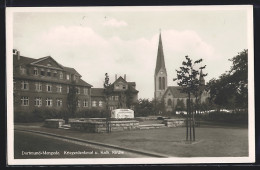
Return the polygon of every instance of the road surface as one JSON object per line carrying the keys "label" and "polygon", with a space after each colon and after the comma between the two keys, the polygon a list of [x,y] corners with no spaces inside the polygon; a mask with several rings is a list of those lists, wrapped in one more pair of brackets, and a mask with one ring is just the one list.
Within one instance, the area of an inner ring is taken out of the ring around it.
{"label": "road surface", "polygon": [[50,136],[37,133],[28,132],[24,131],[20,131],[14,130],[14,159],[28,159],[51,158],[130,158],[147,157],[149,156],[138,153],[135,153],[123,150],[100,146],[95,145],[68,139],[64,139],[57,137]]}

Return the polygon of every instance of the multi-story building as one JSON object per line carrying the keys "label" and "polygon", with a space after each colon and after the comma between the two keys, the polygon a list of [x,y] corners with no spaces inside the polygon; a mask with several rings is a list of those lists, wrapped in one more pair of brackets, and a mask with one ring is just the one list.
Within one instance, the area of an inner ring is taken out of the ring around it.
{"label": "multi-story building", "polygon": [[107,97],[104,88],[92,88],[91,91],[92,91],[91,96],[92,104],[92,108],[96,108],[102,110],[106,109],[106,96],[108,99],[108,109],[111,110],[119,108],[129,108],[134,109],[134,103],[136,103],[138,99],[138,92],[136,89],[136,83],[134,82],[127,82],[126,80],[126,76],[125,74],[123,79],[121,76],[118,79],[116,74],[114,83],[112,84],[108,90]]}
{"label": "multi-story building", "polygon": [[37,108],[53,108],[58,110],[63,109],[67,107],[67,95],[72,84],[76,86],[78,98],[78,102],[77,104],[79,110],[84,109],[91,107],[91,85],[81,79],[81,75],[73,68],[63,66],[56,61],[50,56],[45,57],[37,59],[30,58],[26,57],[20,55],[19,51],[13,49],[13,77],[14,99],[14,111],[24,111],[28,112],[32,111]]}

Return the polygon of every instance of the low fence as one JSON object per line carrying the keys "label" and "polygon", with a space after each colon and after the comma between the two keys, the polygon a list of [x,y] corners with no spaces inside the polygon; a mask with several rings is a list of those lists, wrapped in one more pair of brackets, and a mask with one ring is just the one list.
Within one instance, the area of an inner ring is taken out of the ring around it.
{"label": "low fence", "polygon": [[46,119],[44,122],[44,127],[53,128],[58,128],[65,124],[65,121],[62,119]]}
{"label": "low fence", "polygon": [[163,122],[165,125],[165,126],[170,127],[181,127],[185,126],[185,119],[164,119]]}
{"label": "low fence", "polygon": [[82,121],[77,120],[77,121],[70,121],[71,129],[83,131],[93,133],[102,133],[107,131],[107,127],[109,126],[109,127],[112,132],[114,131],[118,131],[133,130],[139,129],[139,122],[134,120],[124,121],[109,121],[108,123],[103,121],[95,121],[97,122],[91,121]]}

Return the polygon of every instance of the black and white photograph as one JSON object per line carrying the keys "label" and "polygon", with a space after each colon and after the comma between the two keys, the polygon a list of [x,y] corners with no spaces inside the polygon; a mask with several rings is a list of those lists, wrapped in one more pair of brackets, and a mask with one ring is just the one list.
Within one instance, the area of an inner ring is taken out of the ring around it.
{"label": "black and white photograph", "polygon": [[253,7],[249,5],[233,5],[211,6],[165,6],[77,7],[10,7],[6,8],[7,98],[7,165],[52,165],[127,164],[178,164],[201,163],[255,163],[254,59],[253,38]]}

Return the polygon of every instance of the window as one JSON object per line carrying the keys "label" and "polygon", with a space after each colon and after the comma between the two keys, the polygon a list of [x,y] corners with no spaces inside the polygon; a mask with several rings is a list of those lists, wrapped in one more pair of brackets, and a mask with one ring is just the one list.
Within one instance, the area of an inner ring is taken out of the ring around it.
{"label": "window", "polygon": [[63,79],[63,74],[64,73],[60,72],[59,77],[61,79]]}
{"label": "window", "polygon": [[46,101],[46,106],[52,107],[53,103],[52,104],[52,99],[51,98],[47,98]]}
{"label": "window", "polygon": [[66,76],[67,80],[70,80],[70,75],[68,73]]}
{"label": "window", "polygon": [[67,93],[69,93],[70,89],[69,91],[69,86],[67,86]]}
{"label": "window", "polygon": [[162,84],[161,77],[159,77],[159,90],[163,89],[162,88]]}
{"label": "window", "polygon": [[35,100],[35,106],[39,106],[38,107],[42,106],[42,98],[38,97],[36,97]]}
{"label": "window", "polygon": [[118,101],[118,96],[115,96],[114,100],[115,98],[115,101]]}
{"label": "window", "polygon": [[46,86],[46,90],[47,92],[51,92],[52,90],[52,86],[48,84]]}
{"label": "window", "polygon": [[61,107],[62,105],[62,99],[57,99],[56,102],[57,103],[57,107]]}
{"label": "window", "polygon": [[126,89],[126,87],[127,86],[123,85],[123,89]]}
{"label": "window", "polygon": [[83,102],[83,107],[88,107],[88,101],[85,99]]}
{"label": "window", "polygon": [[28,81],[22,81],[22,85],[21,89],[26,90],[30,89],[29,88],[29,84]]}
{"label": "window", "polygon": [[26,73],[26,69],[24,67],[20,66],[20,70],[21,74],[25,74]]}
{"label": "window", "polygon": [[57,77],[57,72],[55,71],[54,70],[53,77]]}
{"label": "window", "polygon": [[96,107],[96,101],[92,101],[92,106],[95,107]]}
{"label": "window", "polygon": [[36,77],[38,74],[38,69],[35,67],[33,71],[33,73]]}
{"label": "window", "polygon": [[170,99],[169,98],[167,104],[168,102],[168,106],[172,106],[172,100]]}
{"label": "window", "polygon": [[29,97],[23,97],[25,96],[21,97],[21,105],[24,106],[29,106]]}
{"label": "window", "polygon": [[76,87],[76,94],[80,94],[80,88],[78,87]]}
{"label": "window", "polygon": [[41,83],[37,83],[35,84],[36,88],[36,91],[42,91],[42,84]]}
{"label": "window", "polygon": [[84,95],[87,95],[88,93],[88,89],[86,88],[82,89],[84,90]]}
{"label": "window", "polygon": [[162,77],[162,89],[165,90],[165,77]]}
{"label": "window", "polygon": [[44,69],[41,69],[41,73],[40,71],[41,75],[41,76],[45,76],[45,72]]}
{"label": "window", "polygon": [[77,103],[77,107],[80,107],[80,100],[78,100]]}
{"label": "window", "polygon": [[99,107],[102,107],[103,106],[103,102],[101,101],[99,101]]}
{"label": "window", "polygon": [[112,106],[110,106],[109,109],[112,110],[115,108]]}
{"label": "window", "polygon": [[77,78],[77,75],[72,76],[75,78],[73,78],[76,82]]}
{"label": "window", "polygon": [[47,76],[50,77],[51,75],[51,71],[49,70],[47,70]]}
{"label": "window", "polygon": [[60,93],[62,92],[62,86],[61,85],[57,85],[57,92]]}

